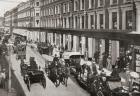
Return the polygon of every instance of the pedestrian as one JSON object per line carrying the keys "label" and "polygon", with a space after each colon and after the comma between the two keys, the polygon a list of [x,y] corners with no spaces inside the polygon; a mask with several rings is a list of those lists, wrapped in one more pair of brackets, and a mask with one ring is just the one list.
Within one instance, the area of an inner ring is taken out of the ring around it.
{"label": "pedestrian", "polygon": [[111,60],[111,56],[108,56],[107,61],[107,69],[111,71],[112,67]]}
{"label": "pedestrian", "polygon": [[92,67],[93,75],[96,75],[98,73],[97,70],[97,69],[94,59],[92,61]]}
{"label": "pedestrian", "polygon": [[0,72],[0,89],[2,86],[2,74],[1,73],[3,72]]}
{"label": "pedestrian", "polygon": [[5,79],[6,77],[5,72],[2,72],[1,75],[2,79],[1,77],[1,82],[2,88],[5,88]]}
{"label": "pedestrian", "polygon": [[103,55],[102,63],[104,68],[108,67],[107,66],[107,54],[105,52],[101,55]]}
{"label": "pedestrian", "polygon": [[95,61],[98,65],[99,61],[99,58],[100,54],[99,56],[100,52],[98,51],[96,51],[94,55]]}

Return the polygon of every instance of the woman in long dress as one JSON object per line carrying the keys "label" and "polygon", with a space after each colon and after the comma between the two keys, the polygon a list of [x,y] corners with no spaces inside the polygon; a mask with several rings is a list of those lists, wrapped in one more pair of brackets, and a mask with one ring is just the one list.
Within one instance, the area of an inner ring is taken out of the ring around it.
{"label": "woman in long dress", "polygon": [[107,69],[111,71],[112,69],[111,59],[110,55],[107,59]]}

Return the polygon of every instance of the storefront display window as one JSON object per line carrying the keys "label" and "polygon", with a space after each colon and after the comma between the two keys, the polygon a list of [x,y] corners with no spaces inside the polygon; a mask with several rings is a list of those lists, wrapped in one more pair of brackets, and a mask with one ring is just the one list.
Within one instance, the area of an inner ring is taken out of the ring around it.
{"label": "storefront display window", "polygon": [[139,73],[140,73],[140,49],[135,49],[136,61],[136,70],[135,71]]}

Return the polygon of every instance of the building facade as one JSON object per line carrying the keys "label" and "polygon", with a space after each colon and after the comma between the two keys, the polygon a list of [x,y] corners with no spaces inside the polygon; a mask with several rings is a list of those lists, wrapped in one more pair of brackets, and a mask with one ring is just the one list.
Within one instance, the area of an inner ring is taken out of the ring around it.
{"label": "building facade", "polygon": [[[62,28],[67,29],[73,29],[80,30],[84,29],[93,30],[103,31],[104,30],[117,30],[139,30],[139,27],[135,27],[139,25],[140,25],[138,21],[140,20],[139,16],[138,16],[140,12],[140,0],[30,0],[22,3],[17,6],[17,22],[16,22],[18,27],[22,27],[43,28],[51,28],[58,29]],[[100,52],[100,57],[102,60],[104,53],[111,57],[112,64],[115,64],[116,59],[120,56],[120,55],[125,54],[126,51],[130,49],[130,46],[128,46],[127,42],[120,40],[114,40],[116,39],[111,40],[98,37],[81,35],[81,34],[77,35],[67,34],[64,33],[48,32],[48,30],[44,31],[39,30],[41,31],[28,32],[28,37],[29,37],[36,41],[44,42],[48,42],[52,44],[54,44],[58,46],[63,46],[66,50],[71,51],[78,51],[85,55],[89,58],[92,58],[96,52]],[[6,11],[5,18],[5,26],[9,26],[10,17]],[[102,34],[105,35],[107,34]]]}

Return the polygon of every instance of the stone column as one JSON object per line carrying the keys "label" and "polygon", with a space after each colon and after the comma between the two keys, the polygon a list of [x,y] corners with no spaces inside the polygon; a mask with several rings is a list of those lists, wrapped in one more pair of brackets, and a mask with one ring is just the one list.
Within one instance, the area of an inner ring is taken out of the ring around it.
{"label": "stone column", "polygon": [[74,52],[78,52],[79,50],[79,40],[78,36],[73,36],[73,50]]}
{"label": "stone column", "polygon": [[71,39],[71,35],[68,35],[68,50],[71,50],[71,44],[72,40]]}
{"label": "stone column", "polygon": [[66,38],[65,39],[65,34],[63,34],[63,46],[65,49]]}
{"label": "stone column", "polygon": [[63,45],[61,44],[62,40],[62,37],[60,33],[59,36],[59,46]]}
{"label": "stone column", "polygon": [[86,44],[85,38],[86,37],[82,36],[82,53],[84,56],[85,52],[85,42]]}
{"label": "stone column", "polygon": [[111,54],[112,60],[112,65],[114,65],[116,61],[117,57],[119,57],[119,41],[112,41],[112,45],[111,43],[112,47],[111,45],[112,49],[111,52],[112,50]]}
{"label": "stone column", "polygon": [[76,52],[77,51],[76,47],[77,49],[77,43],[76,39],[77,41],[77,36],[73,36],[73,51]]}
{"label": "stone column", "polygon": [[135,1],[136,7],[136,30],[139,34],[140,32],[140,1],[138,0]]}
{"label": "stone column", "polygon": [[51,44],[54,44],[53,39],[53,33],[49,33],[51,34],[51,39],[50,37],[51,41]]}
{"label": "stone column", "polygon": [[94,58],[94,54],[96,51],[96,42],[95,38],[92,38],[92,55]]}
{"label": "stone column", "polygon": [[91,58],[92,58],[93,54],[93,39],[92,38],[88,38],[88,57]]}
{"label": "stone column", "polygon": [[105,40],[103,39],[101,39],[100,48],[100,57],[101,59],[103,55],[102,55],[105,51]]}

